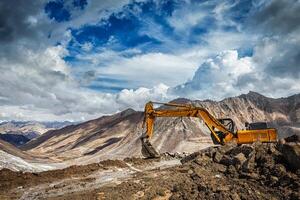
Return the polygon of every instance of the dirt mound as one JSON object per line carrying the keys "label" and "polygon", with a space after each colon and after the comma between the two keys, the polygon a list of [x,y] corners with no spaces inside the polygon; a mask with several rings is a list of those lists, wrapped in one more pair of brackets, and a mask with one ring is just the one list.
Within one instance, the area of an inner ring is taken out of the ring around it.
{"label": "dirt mound", "polygon": [[[181,183],[174,187],[174,198],[182,199],[187,198],[191,199],[200,197],[208,199],[271,199],[300,199],[300,165],[297,164],[300,158],[299,145],[294,145],[287,143],[283,144],[265,144],[257,143],[252,145],[248,145],[236,146],[232,144],[216,148],[209,148],[204,151],[195,153],[183,159],[183,168],[187,168],[190,174],[191,185],[186,185]],[[284,147],[288,145],[290,150]],[[294,159],[290,159],[292,154]]]}
{"label": "dirt mound", "polygon": [[218,147],[211,147],[196,153],[190,155],[182,159],[183,165],[161,170],[154,170],[149,173],[143,173],[139,174],[132,180],[127,181],[113,187],[109,186],[99,188],[91,193],[108,199],[237,199],[300,199],[300,170],[291,165],[291,160],[289,160],[290,152],[294,152],[296,156],[298,151],[288,139],[284,145],[292,145],[293,151],[287,151],[282,148],[282,144],[264,144],[258,143],[250,145],[246,145],[238,146],[234,144]]}

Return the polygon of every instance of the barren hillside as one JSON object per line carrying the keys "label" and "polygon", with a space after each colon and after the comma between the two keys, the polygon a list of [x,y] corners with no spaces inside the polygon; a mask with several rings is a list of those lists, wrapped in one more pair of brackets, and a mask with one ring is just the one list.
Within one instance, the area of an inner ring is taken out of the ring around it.
{"label": "barren hillside", "polygon": [[45,171],[65,167],[64,163],[59,164],[55,163],[49,159],[44,157],[42,155],[32,154],[28,153],[30,152],[24,152],[9,143],[6,142],[0,139],[0,169],[4,168],[9,169],[15,171],[24,171],[33,172]]}
{"label": "barren hillside", "polygon": [[0,139],[1,139],[14,145],[14,146],[18,146],[18,147],[26,143],[30,140],[39,136],[50,130],[59,129],[72,124],[72,123],[67,121],[61,122],[47,122],[27,121],[4,121],[0,123]]}
{"label": "barren hillside", "polygon": [[[68,126],[62,129],[50,131],[25,145],[23,149],[35,154],[41,154],[46,155],[58,161],[74,159],[78,162],[94,162],[100,160],[111,158],[121,158],[135,156],[140,156],[140,149],[141,147],[139,138],[143,132],[142,128],[143,113],[129,109],[111,116],[106,116],[77,125]],[[253,92],[247,94],[225,99],[219,102],[207,100],[205,101],[192,101],[185,99],[178,99],[173,101],[179,103],[190,103],[207,108],[215,117],[219,118],[226,117],[230,117],[235,121],[238,128],[241,129],[246,121],[250,122],[255,121],[268,121],[269,125],[279,129],[279,137],[287,136],[295,133],[299,133],[300,128],[300,94],[285,98],[275,99],[269,98]],[[204,125],[199,119],[181,118],[161,118],[156,121],[155,128],[155,134],[152,140],[153,145],[161,152],[193,152],[206,147],[212,145],[208,131]]]}
{"label": "barren hillside", "polygon": [[194,104],[200,106],[204,107],[212,113],[215,117],[219,118],[230,117],[235,121],[237,128],[241,129],[244,128],[244,123],[247,122],[265,121],[269,123],[269,127],[274,127],[278,129],[280,138],[289,136],[293,134],[300,134],[300,93],[286,98],[281,98],[275,99],[266,97],[258,93],[252,92],[235,97],[227,98],[219,102],[211,101],[193,101]]}
{"label": "barren hillside", "polygon": [[[73,159],[84,156],[84,162],[93,162],[99,159],[118,158],[122,158],[134,156],[140,156],[140,149],[141,147],[139,138],[142,132],[143,113],[129,109],[111,116],[106,116],[74,126],[69,126],[59,130],[50,131],[35,140],[32,140],[22,148],[32,153],[47,155],[52,158],[59,160]],[[178,119],[169,118],[171,119],[158,119],[156,125],[156,134],[153,140],[153,144],[162,152],[178,152],[187,151],[191,153],[196,149],[206,147],[211,144],[210,139],[202,130],[204,126],[197,119],[193,120],[176,118]]]}

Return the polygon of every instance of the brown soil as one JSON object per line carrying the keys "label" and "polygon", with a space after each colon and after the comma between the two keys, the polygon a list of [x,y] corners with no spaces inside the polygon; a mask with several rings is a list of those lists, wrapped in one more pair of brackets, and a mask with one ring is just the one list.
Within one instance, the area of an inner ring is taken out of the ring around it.
{"label": "brown soil", "polygon": [[118,160],[103,160],[105,161],[101,161],[99,164],[105,167],[116,167],[123,168],[127,167],[126,163],[124,161]]}
{"label": "brown soil", "polygon": [[[285,141],[278,144],[258,144],[237,146],[233,144],[220,147],[212,147],[185,157],[181,161],[182,165],[165,168],[147,169],[146,165],[150,166],[159,161],[143,160],[136,158],[129,158],[124,161],[107,160],[100,163],[83,166],[74,166],[61,170],[57,170],[39,173],[29,173],[13,172],[9,170],[0,170],[0,177],[1,181],[0,186],[1,190],[0,199],[18,199],[25,192],[24,188],[32,189],[32,187],[45,183],[50,184],[35,190],[34,199],[142,199],[153,199],[157,200],[168,199],[285,199],[300,199],[300,166],[292,164],[299,161],[300,157],[299,146],[299,142],[295,141]],[[124,173],[128,170],[132,170],[125,162],[133,164],[138,170],[115,181],[112,181],[104,183],[96,180],[106,176],[100,173],[105,170],[112,171],[111,173]],[[92,187],[88,186],[92,182],[96,183]],[[56,183],[60,181],[68,179],[68,181]],[[120,170],[113,171],[112,168]]]}
{"label": "brown soil", "polygon": [[[231,145],[215,148],[210,148],[204,151],[198,152],[183,159],[183,165],[162,170],[154,170],[150,172],[145,172],[137,174],[133,179],[114,186],[107,186],[85,193],[91,199],[184,199],[300,199],[300,170],[290,167],[285,155],[280,151],[280,145],[268,144],[256,144],[239,146]],[[78,196],[82,197],[81,194],[73,194],[68,197]]]}
{"label": "brown soil", "polygon": [[14,192],[9,195],[2,193],[2,191],[9,191],[20,187],[25,188],[29,188],[41,184],[50,183],[61,180],[65,179],[80,178],[86,177],[96,171],[103,170],[113,167],[123,168],[128,166],[123,161],[117,160],[107,160],[92,164],[86,165],[82,165],[78,166],[76,165],[63,169],[47,171],[38,173],[22,172],[15,172],[8,169],[4,169],[0,170],[0,175],[1,179],[0,186],[1,190],[0,195],[0,199],[3,199],[8,196],[13,199],[18,197],[19,194]]}
{"label": "brown soil", "polygon": [[124,161],[131,164],[136,165],[143,165],[150,164],[154,161],[159,161],[159,159],[145,159],[133,157],[129,158],[125,158]]}

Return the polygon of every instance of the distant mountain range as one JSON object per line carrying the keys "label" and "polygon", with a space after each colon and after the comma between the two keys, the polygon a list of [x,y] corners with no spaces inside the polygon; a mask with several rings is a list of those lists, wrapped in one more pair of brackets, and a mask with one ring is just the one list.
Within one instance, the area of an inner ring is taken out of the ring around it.
{"label": "distant mountain range", "polygon": [[6,121],[0,123],[0,139],[1,139],[10,143],[16,146],[19,146],[24,144],[30,140],[39,136],[50,130],[58,129],[72,124],[73,123],[67,121],[63,122],[48,122],[26,121]]}
{"label": "distant mountain range", "polygon": [[[100,118],[75,125],[67,126],[58,130],[51,130],[35,139],[22,146],[22,149],[27,151],[33,154],[44,155],[55,160],[72,160],[76,163],[93,162],[104,159],[112,159],[136,156],[141,156],[140,150],[141,146],[139,139],[142,133],[143,112],[135,111],[131,109],[112,115],[100,117]],[[280,138],[294,134],[300,134],[300,94],[294,95],[289,97],[276,99],[266,97],[258,93],[252,92],[235,97],[227,98],[221,101],[213,101],[209,100],[201,101],[197,100],[193,101],[186,99],[177,99],[171,102],[182,103],[189,103],[206,108],[213,115],[217,118],[222,118],[229,117],[234,120],[238,129],[243,129],[245,122],[267,121],[270,127],[274,127],[278,129]],[[161,152],[194,152],[202,148],[212,145],[209,132],[201,120],[194,118],[160,118],[156,120],[155,129],[155,133],[151,143]]]}

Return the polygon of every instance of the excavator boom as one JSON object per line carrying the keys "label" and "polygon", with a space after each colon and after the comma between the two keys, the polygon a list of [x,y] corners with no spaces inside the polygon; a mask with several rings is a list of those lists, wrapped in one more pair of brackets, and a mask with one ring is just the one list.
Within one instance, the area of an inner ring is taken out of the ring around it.
{"label": "excavator boom", "polygon": [[[229,130],[225,125],[221,123],[227,120],[231,121],[233,126],[235,125],[232,120],[228,118],[224,119],[217,119],[210,114],[207,110],[201,107],[196,107],[189,104],[160,103],[154,102],[149,102],[145,105],[144,120],[143,127],[146,126],[146,130],[145,134],[141,137],[142,145],[142,152],[145,157],[150,158],[159,157],[159,154],[151,144],[149,140],[152,137],[153,133],[155,118],[158,117],[197,117],[203,120],[206,125],[210,131],[214,143],[223,145],[227,142],[234,140],[239,144],[253,143],[254,141],[269,142],[274,142],[277,138],[277,134],[275,129],[251,130],[243,130],[235,132],[233,127]],[[164,106],[172,107],[174,109],[167,109],[163,108],[159,109],[154,109],[153,104],[160,104]]]}

